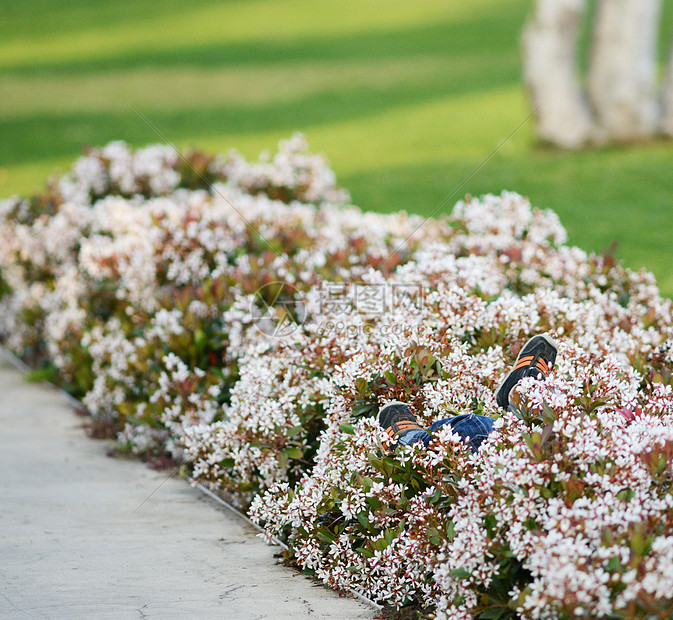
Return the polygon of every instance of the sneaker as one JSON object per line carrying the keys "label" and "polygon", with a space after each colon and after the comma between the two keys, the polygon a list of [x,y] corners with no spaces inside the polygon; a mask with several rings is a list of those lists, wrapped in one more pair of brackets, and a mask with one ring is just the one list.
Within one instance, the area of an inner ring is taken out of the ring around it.
{"label": "sneaker", "polygon": [[543,334],[532,337],[521,350],[513,368],[501,383],[496,393],[497,404],[504,409],[508,409],[509,401],[509,393],[519,380],[525,377],[533,377],[544,380],[553,368],[557,353],[557,343],[547,335]]}
{"label": "sneaker", "polygon": [[421,431],[416,418],[408,406],[408,405],[400,401],[391,401],[382,407],[379,411],[378,421],[386,432],[394,441],[398,442],[408,433],[415,430]]}

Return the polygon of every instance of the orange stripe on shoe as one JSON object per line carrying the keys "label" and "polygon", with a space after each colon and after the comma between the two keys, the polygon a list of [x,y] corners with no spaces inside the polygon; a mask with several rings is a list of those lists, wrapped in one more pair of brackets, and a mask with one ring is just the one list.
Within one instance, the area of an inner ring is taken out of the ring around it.
{"label": "orange stripe on shoe", "polygon": [[397,431],[391,426],[385,429],[385,433],[386,432],[390,438],[394,438],[401,432],[406,430],[417,429],[421,430],[418,425],[410,421],[402,421],[397,424]]}
{"label": "orange stripe on shoe", "polygon": [[534,356],[528,356],[521,358],[516,364],[513,370],[516,370],[525,366],[529,365],[529,364],[534,358]]}
{"label": "orange stripe on shoe", "polygon": [[404,421],[404,420],[397,423],[398,428],[402,429],[413,428],[420,428],[417,424],[411,421]]}
{"label": "orange stripe on shoe", "polygon": [[535,366],[545,374],[545,376],[549,373],[549,369],[546,363],[545,364],[542,360],[538,360]]}

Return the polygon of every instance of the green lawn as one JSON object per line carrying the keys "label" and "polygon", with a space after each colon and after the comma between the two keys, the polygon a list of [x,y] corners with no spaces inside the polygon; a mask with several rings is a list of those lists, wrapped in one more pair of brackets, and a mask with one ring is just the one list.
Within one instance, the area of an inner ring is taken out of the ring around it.
{"label": "green lawn", "polygon": [[[669,239],[673,231],[673,143],[661,141],[635,147],[565,153],[536,146],[531,123],[525,123],[467,182],[461,183],[530,113],[520,79],[519,35],[532,0],[418,0],[233,0],[184,3],[173,0],[118,0],[109,4],[80,0],[0,1],[0,196],[34,191],[56,170],[66,170],[84,146],[121,138],[136,146],[162,140],[135,110],[143,112],[174,144],[222,151],[234,146],[251,158],[299,129],[307,135],[311,148],[327,154],[343,185],[350,189],[355,203],[366,209],[389,211],[402,209],[423,214],[445,211],[465,193],[478,194],[509,189],[528,195],[535,205],[556,209],[569,232],[571,243],[597,251],[619,241],[618,253],[631,267],[654,270],[666,295],[673,295],[673,244]],[[663,28],[660,58],[666,58],[672,28]],[[665,0],[665,24],[673,24],[673,0]]]}

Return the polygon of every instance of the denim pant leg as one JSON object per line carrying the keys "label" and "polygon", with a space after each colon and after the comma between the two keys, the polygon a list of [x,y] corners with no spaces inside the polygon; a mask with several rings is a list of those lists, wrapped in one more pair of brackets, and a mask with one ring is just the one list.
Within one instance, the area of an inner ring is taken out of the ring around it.
{"label": "denim pant leg", "polygon": [[419,442],[423,443],[424,446],[427,447],[432,438],[431,437],[426,430],[422,430],[412,430],[404,434],[399,440],[399,445],[410,445]]}
{"label": "denim pant leg", "polygon": [[[477,451],[483,441],[493,429],[495,419],[477,414],[462,414],[454,417],[440,420],[433,423],[426,431],[432,432],[448,424],[452,426],[452,430],[460,436],[462,440],[467,442],[473,452]],[[427,447],[431,437],[428,434],[428,442],[421,439]]]}

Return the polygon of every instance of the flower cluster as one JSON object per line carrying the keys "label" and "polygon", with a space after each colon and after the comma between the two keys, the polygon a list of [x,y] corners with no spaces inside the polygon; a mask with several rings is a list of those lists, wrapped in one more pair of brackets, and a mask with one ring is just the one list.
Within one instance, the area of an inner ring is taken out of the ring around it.
{"label": "flower cluster", "polygon": [[[515,192],[466,199],[437,219],[367,213],[351,205],[324,159],[309,152],[301,135],[281,143],[278,154],[249,163],[236,153],[214,157],[156,146],[134,151],[121,142],[91,150],[40,196],[0,201],[0,338],[8,348],[83,399],[91,415],[117,433],[121,447],[148,458],[171,456],[201,482],[228,494],[272,535],[286,540],[295,563],[333,587],[355,589],[391,606],[415,605],[423,614],[452,618],[670,617],[673,609],[673,303],[660,297],[652,274],[626,269],[611,256],[590,255],[566,244],[566,234],[554,212],[536,209]],[[496,418],[495,429],[475,454],[446,426],[435,432],[430,446],[395,447],[376,421],[377,408],[389,400],[407,401],[423,425],[458,414],[478,413]],[[548,331],[560,343],[556,367],[546,382],[525,379],[514,388],[509,411],[499,410],[493,393],[527,338]]]}

